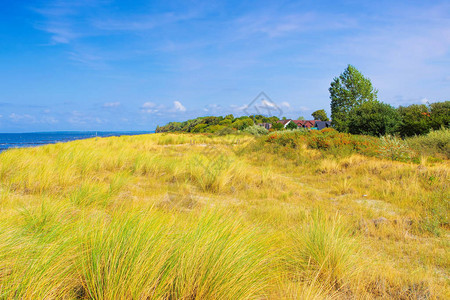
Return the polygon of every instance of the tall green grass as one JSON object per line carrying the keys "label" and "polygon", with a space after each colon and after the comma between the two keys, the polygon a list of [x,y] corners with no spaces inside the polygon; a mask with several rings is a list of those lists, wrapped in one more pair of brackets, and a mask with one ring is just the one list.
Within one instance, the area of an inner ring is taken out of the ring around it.
{"label": "tall green grass", "polygon": [[3,232],[0,253],[2,259],[0,283],[0,294],[2,298],[46,299],[51,298],[127,299],[246,299],[264,296],[271,284],[270,268],[274,266],[275,255],[269,251],[270,243],[262,233],[248,228],[237,218],[226,218],[219,211],[206,211],[195,217],[172,216],[154,211],[125,214],[118,212],[111,215],[85,215],[71,223],[58,223],[52,211],[47,211],[42,207],[24,215],[23,232]]}
{"label": "tall green grass", "polygon": [[319,210],[314,210],[302,227],[297,228],[292,232],[291,239],[294,243],[289,254],[291,264],[301,272],[305,272],[316,275],[305,277],[317,278],[339,288],[350,283],[350,281],[357,271],[356,257],[358,256],[358,248],[356,240],[350,238],[348,231],[342,224],[337,216],[331,217],[326,216]]}
{"label": "tall green grass", "polygon": [[426,135],[417,136],[405,139],[410,147],[422,154],[427,155],[431,155],[444,158],[450,159],[450,128],[443,128],[439,130],[435,130],[430,132]]}

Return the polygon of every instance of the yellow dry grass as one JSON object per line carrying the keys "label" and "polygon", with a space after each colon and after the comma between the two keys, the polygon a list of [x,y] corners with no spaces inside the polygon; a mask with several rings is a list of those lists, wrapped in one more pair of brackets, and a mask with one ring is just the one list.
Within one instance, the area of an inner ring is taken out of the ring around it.
{"label": "yellow dry grass", "polygon": [[243,136],[216,137],[182,134],[154,134],[141,136],[98,138],[27,149],[12,149],[0,154],[0,299],[350,299],[450,299],[450,271],[448,214],[449,210],[449,162],[411,164],[353,155],[343,158],[330,158],[301,146],[294,158],[285,158],[251,146],[254,138]]}

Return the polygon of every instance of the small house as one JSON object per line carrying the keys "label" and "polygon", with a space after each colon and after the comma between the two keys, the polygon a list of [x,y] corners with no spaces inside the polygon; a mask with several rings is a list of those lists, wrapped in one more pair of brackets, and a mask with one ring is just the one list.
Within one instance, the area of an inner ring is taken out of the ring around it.
{"label": "small house", "polygon": [[331,127],[331,121],[316,121],[316,126],[318,130],[322,130],[322,129]]}
{"label": "small house", "polygon": [[259,126],[263,127],[268,130],[272,128],[272,124],[270,123],[262,123],[258,124]]}

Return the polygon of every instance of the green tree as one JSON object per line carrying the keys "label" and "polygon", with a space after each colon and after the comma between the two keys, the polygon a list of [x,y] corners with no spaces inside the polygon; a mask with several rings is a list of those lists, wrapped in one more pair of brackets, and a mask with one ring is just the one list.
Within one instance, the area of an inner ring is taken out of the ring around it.
{"label": "green tree", "polygon": [[358,106],[367,101],[373,101],[377,99],[377,90],[373,88],[371,81],[360,73],[356,68],[351,65],[349,65],[339,77],[334,78],[329,89],[331,102],[331,117],[333,126],[339,131],[345,132],[349,132],[348,119],[348,114],[353,108]]}
{"label": "green tree", "polygon": [[270,117],[267,119],[269,119],[268,123],[274,123],[280,120],[279,119],[279,118],[275,116]]}
{"label": "green tree", "polygon": [[292,120],[291,122],[290,122],[286,125],[286,129],[290,130],[297,129],[298,129],[297,123],[296,125]]}
{"label": "green tree", "polygon": [[233,128],[234,128],[238,130],[242,130],[250,126],[254,125],[254,123],[252,119],[248,117],[241,117],[237,119],[231,124],[232,129]]}
{"label": "green tree", "polygon": [[318,110],[312,113],[312,115],[314,119],[314,120],[329,121],[329,119],[324,109],[320,109],[322,110]]}
{"label": "green tree", "polygon": [[425,134],[429,132],[431,128],[431,115],[429,111],[427,106],[423,104],[422,105],[415,104],[405,107],[399,106],[398,110],[401,116],[401,120],[400,127],[399,131],[402,136],[409,136],[420,135]]}
{"label": "green tree", "polygon": [[299,120],[304,120],[306,119],[302,116],[300,116],[296,119]]}
{"label": "green tree", "polygon": [[349,125],[349,132],[353,134],[360,134],[376,136],[396,133],[399,127],[401,119],[398,111],[393,106],[376,101],[368,101],[356,107],[351,110],[348,117]]}
{"label": "green tree", "polygon": [[433,103],[429,105],[430,109],[431,119],[431,127],[436,130],[440,129],[442,126],[446,127],[450,127],[450,101],[446,101],[444,102],[439,102]]}
{"label": "green tree", "polygon": [[285,129],[284,128],[283,124],[278,122],[273,122],[272,125],[272,129],[276,131],[281,130]]}
{"label": "green tree", "polygon": [[191,132],[196,133],[198,133],[205,132],[205,131],[208,126],[207,124],[199,124],[197,125],[193,128]]}
{"label": "green tree", "polygon": [[220,121],[219,125],[230,126],[232,123],[232,119],[226,118],[224,120]]}

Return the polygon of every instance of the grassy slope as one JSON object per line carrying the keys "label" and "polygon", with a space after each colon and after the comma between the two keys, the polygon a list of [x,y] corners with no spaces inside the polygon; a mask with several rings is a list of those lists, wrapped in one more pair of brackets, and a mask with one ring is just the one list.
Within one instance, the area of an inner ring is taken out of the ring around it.
{"label": "grassy slope", "polygon": [[450,298],[449,230],[436,219],[448,211],[448,195],[449,161],[432,164],[407,164],[354,155],[340,159],[325,157],[316,150],[298,149],[297,157],[288,159],[257,148],[248,148],[243,152],[237,151],[252,142],[252,138],[228,136],[212,138],[200,135],[155,135],[93,139],[30,149],[14,149],[0,154],[0,298],[49,299],[53,298],[144,299],[150,298],[217,299],[279,298],[290,299],[357,298]]}

